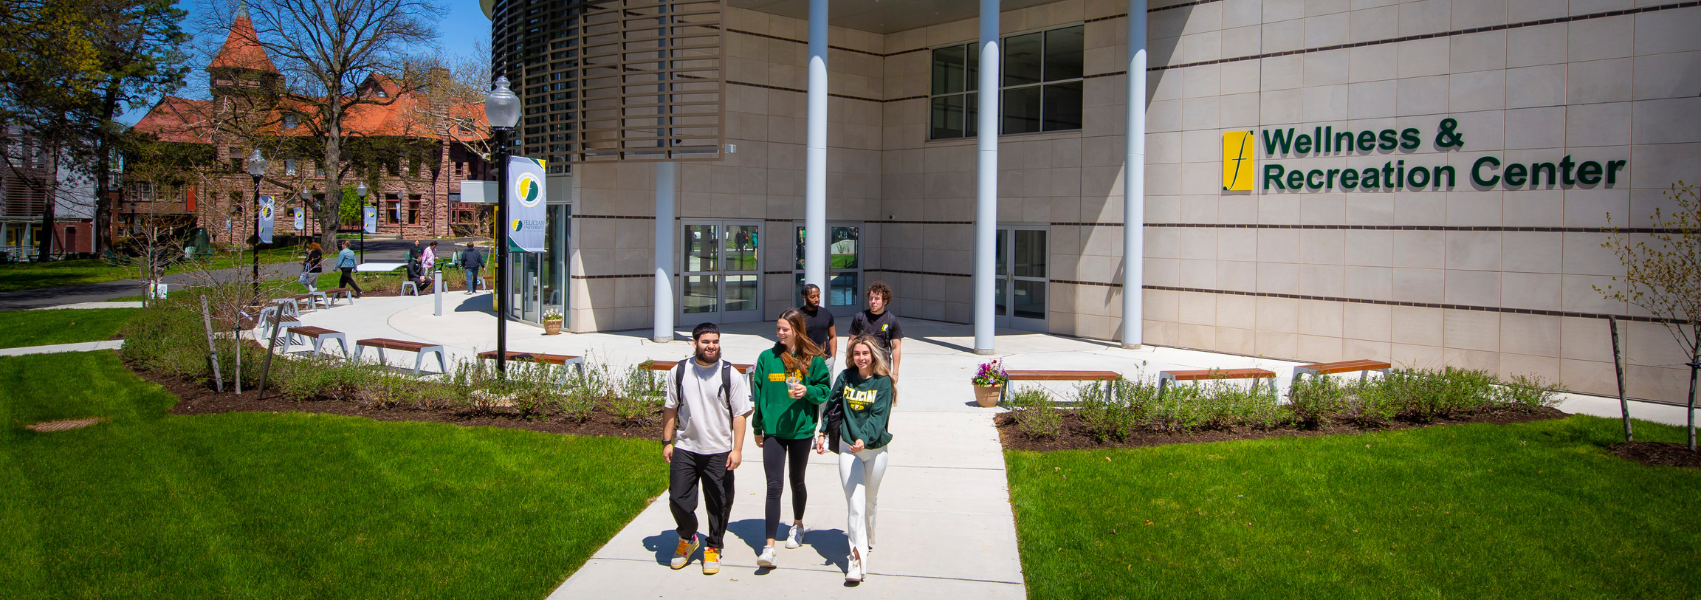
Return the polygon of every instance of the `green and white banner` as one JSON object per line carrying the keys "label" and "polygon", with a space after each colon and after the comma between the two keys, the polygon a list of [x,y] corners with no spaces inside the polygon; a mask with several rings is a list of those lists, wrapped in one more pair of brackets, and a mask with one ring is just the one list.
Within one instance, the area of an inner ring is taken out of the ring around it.
{"label": "green and white banner", "polygon": [[546,198],[545,179],[545,160],[514,156],[509,159],[508,199],[506,204],[508,236],[511,245],[525,252],[541,253],[545,251]]}
{"label": "green and white banner", "polygon": [[294,228],[298,231],[302,231],[306,229],[305,222],[305,209],[298,208],[293,209],[294,221]]}
{"label": "green and white banner", "polygon": [[274,210],[274,199],[270,196],[260,196],[258,200],[257,223],[257,233],[260,243],[271,244],[273,240]]}
{"label": "green and white banner", "polygon": [[377,207],[369,206],[363,206],[364,219],[363,230],[366,233],[377,233]]}

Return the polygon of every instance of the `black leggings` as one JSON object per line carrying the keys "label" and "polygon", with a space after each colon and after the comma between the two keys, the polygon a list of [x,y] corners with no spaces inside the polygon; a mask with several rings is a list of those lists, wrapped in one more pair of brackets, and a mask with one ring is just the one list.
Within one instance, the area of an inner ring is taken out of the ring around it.
{"label": "black leggings", "polygon": [[350,267],[340,267],[341,275],[338,286],[352,289],[356,296],[362,295],[363,291],[358,285],[353,274],[354,268]]}
{"label": "black leggings", "polygon": [[763,444],[763,460],[767,483],[766,514],[766,538],[776,538],[780,523],[780,498],[783,487],[783,471],[789,458],[789,473],[792,489],[791,497],[795,519],[802,520],[807,498],[805,483],[805,472],[808,462],[808,452],[813,448],[813,439],[783,439],[767,436]]}

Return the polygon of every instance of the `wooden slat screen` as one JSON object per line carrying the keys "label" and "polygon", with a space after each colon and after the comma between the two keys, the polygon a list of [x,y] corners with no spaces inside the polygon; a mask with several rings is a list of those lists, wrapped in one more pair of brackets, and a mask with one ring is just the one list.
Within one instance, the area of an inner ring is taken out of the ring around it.
{"label": "wooden slat screen", "polygon": [[523,84],[515,86],[524,103],[520,152],[561,164],[646,160],[720,160],[725,136],[722,0],[506,0],[497,2],[494,13],[493,70]]}

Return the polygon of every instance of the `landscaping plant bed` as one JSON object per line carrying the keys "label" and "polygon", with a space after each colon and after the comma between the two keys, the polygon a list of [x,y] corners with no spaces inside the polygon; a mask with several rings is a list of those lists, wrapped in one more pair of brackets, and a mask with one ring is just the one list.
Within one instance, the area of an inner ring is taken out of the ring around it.
{"label": "landscaping plant bed", "polygon": [[[1042,451],[1145,447],[1178,444],[1192,444],[1283,437],[1309,437],[1422,428],[1434,426],[1473,423],[1520,423],[1565,418],[1569,414],[1552,407],[1535,407],[1527,409],[1487,411],[1422,422],[1403,420],[1367,424],[1340,422],[1312,427],[1281,426],[1268,428],[1236,426],[1188,431],[1134,430],[1120,439],[1101,439],[1093,435],[1079,415],[1068,411],[1063,415],[1060,434],[1047,437],[1031,436],[1021,431],[1013,413],[998,414],[995,421],[1003,448],[1007,450]],[[1684,453],[1697,456],[1678,446]]]}
{"label": "landscaping plant bed", "polygon": [[443,407],[385,406],[355,398],[319,398],[307,400],[293,400],[280,397],[276,390],[267,390],[265,400],[260,400],[255,390],[245,387],[243,394],[237,395],[229,387],[222,393],[191,379],[154,373],[128,365],[138,376],[160,385],[181,399],[169,412],[178,415],[190,415],[247,412],[293,412],[364,417],[379,421],[399,421],[436,422],[471,427],[494,427],[562,434],[650,439],[660,439],[661,419],[659,411],[645,423],[629,422],[598,411],[582,422],[546,412],[528,418],[511,409],[498,408],[475,410]]}
{"label": "landscaping plant bed", "polygon": [[1648,465],[1668,466],[1691,469],[1701,469],[1701,452],[1690,451],[1686,444],[1642,441],[1613,444],[1606,448],[1618,457]]}

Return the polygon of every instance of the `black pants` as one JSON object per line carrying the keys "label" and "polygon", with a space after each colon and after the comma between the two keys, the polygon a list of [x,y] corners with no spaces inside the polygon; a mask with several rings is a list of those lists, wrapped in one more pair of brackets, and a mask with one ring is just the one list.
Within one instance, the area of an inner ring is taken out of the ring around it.
{"label": "black pants", "polygon": [[763,448],[764,467],[767,483],[766,510],[766,538],[777,538],[781,512],[780,498],[782,493],[785,471],[789,470],[789,475],[792,488],[792,504],[794,519],[801,520],[804,515],[807,497],[805,482],[805,472],[808,462],[808,453],[812,448],[813,439],[782,439],[770,436],[764,439]]}
{"label": "black pants", "polygon": [[670,463],[670,508],[677,526],[676,532],[681,540],[690,540],[697,532],[698,520],[695,514],[699,482],[703,489],[703,497],[708,515],[709,532],[706,541],[708,548],[724,548],[722,540],[728,525],[734,491],[734,472],[726,468],[729,453],[711,454],[697,454],[675,448]]}
{"label": "black pants", "polygon": [[363,295],[363,291],[357,284],[353,275],[354,267],[340,267],[341,275],[339,281],[338,286],[352,289],[356,296]]}

